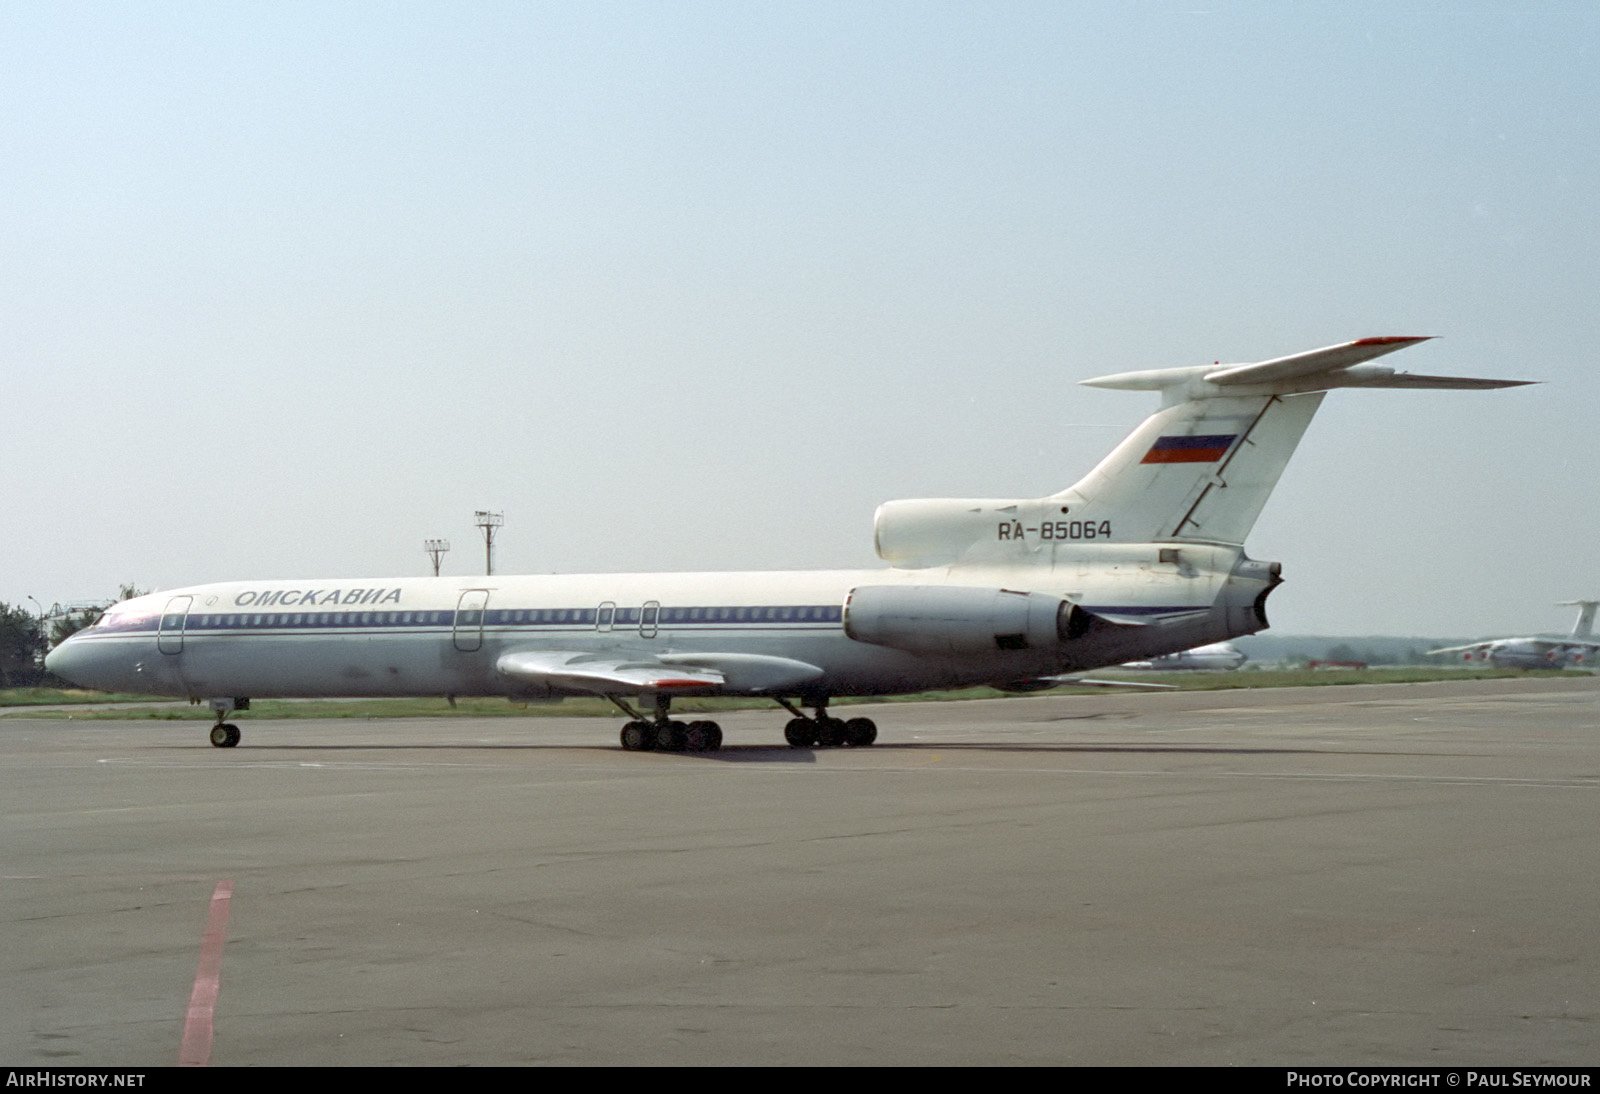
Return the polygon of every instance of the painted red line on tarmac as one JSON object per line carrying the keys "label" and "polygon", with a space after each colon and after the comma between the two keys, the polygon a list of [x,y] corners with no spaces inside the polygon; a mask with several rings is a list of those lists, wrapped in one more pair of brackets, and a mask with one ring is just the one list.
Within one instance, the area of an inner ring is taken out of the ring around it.
{"label": "painted red line on tarmac", "polygon": [[220,989],[221,962],[233,887],[233,880],[223,880],[218,883],[211,899],[210,911],[202,942],[197,972],[188,1008],[178,1066],[206,1066],[209,1062],[213,1031],[213,1013]]}

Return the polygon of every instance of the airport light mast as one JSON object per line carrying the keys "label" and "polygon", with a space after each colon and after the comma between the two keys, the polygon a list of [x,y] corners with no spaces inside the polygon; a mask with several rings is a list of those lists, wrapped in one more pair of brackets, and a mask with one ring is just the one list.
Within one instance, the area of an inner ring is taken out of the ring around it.
{"label": "airport light mast", "polygon": [[493,575],[493,545],[495,536],[498,530],[503,524],[503,514],[486,511],[475,511],[476,525],[482,533],[485,541],[486,549],[486,575]]}
{"label": "airport light mast", "polygon": [[450,542],[445,539],[426,539],[424,545],[426,553],[430,556],[435,578],[440,575],[442,555],[450,550]]}

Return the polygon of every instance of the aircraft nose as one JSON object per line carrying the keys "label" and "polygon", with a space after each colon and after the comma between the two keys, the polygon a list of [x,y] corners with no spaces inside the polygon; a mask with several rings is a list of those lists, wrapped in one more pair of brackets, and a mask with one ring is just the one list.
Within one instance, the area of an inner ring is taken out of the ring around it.
{"label": "aircraft nose", "polygon": [[44,660],[45,669],[55,675],[72,681],[72,672],[77,659],[72,648],[73,644],[70,638],[47,653]]}
{"label": "aircraft nose", "polygon": [[104,686],[101,678],[105,675],[106,659],[82,640],[70,636],[48,653],[45,658],[45,666],[48,671],[76,685],[93,688]]}

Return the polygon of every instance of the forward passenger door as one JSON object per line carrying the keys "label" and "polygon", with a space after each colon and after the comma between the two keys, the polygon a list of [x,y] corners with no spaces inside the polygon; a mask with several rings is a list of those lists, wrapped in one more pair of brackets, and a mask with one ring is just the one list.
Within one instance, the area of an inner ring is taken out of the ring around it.
{"label": "forward passenger door", "polygon": [[489,596],[489,590],[476,589],[464,591],[461,596],[455,613],[453,636],[455,649],[464,652],[473,652],[479,650],[482,644],[486,606]]}

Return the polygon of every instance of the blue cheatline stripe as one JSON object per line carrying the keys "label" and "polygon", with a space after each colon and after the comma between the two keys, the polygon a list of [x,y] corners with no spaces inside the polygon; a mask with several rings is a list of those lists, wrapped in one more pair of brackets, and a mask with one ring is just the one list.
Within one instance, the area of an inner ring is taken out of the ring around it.
{"label": "blue cheatline stripe", "polygon": [[[546,629],[597,628],[601,610],[592,608],[512,608],[452,610],[288,612],[276,611],[196,612],[124,620],[110,619],[84,634],[141,633],[161,631],[193,633],[267,629],[310,631],[358,628],[412,629],[421,630],[461,626],[521,629]],[[658,607],[647,616],[645,607],[613,608],[610,624],[614,630],[649,625],[652,617],[656,627],[721,629],[730,626],[762,626],[814,627],[842,622],[842,607],[836,605],[797,605]]]}
{"label": "blue cheatline stripe", "polygon": [[[596,629],[598,608],[506,608],[482,610],[283,612],[192,612],[187,615],[147,616],[129,620],[112,620],[83,633],[87,637],[114,634],[156,633],[158,629],[172,633],[225,633],[266,629],[310,632],[372,628],[421,631],[462,626],[569,632],[574,628]],[[804,629],[842,622],[840,605],[662,607],[656,610],[655,626],[662,629],[713,630],[739,626],[766,629]],[[1080,605],[1089,613],[1151,616],[1205,611],[1209,605],[1155,606]],[[620,631],[639,628],[646,609],[636,607],[614,609],[610,628]]]}

